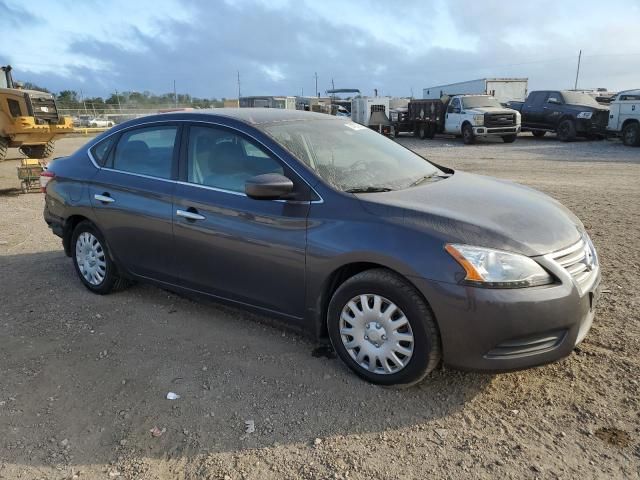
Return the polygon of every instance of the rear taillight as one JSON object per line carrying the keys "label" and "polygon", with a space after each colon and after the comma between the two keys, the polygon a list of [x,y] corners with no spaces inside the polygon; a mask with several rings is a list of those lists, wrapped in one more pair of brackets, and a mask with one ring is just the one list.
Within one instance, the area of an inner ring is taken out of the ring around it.
{"label": "rear taillight", "polygon": [[45,170],[43,170],[40,175],[40,190],[42,193],[46,193],[46,188],[50,180],[55,177],[55,173],[51,171]]}

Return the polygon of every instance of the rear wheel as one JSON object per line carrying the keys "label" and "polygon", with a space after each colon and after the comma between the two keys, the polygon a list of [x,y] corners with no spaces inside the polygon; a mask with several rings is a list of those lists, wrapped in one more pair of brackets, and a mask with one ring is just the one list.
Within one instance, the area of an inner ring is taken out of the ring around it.
{"label": "rear wheel", "polygon": [[420,139],[425,139],[427,136],[427,125],[423,123],[421,123],[418,128],[418,135]]}
{"label": "rear wheel", "polygon": [[629,124],[624,127],[622,134],[622,138],[624,145],[629,146],[640,146],[640,124],[635,122]]}
{"label": "rear wheel", "polygon": [[73,264],[79,277],[84,286],[91,291],[98,294],[106,294],[123,288],[128,285],[127,281],[120,276],[114,263],[111,259],[104,238],[94,225],[87,221],[82,221],[74,229],[71,240]]}
{"label": "rear wheel", "polygon": [[557,128],[557,136],[561,141],[566,142],[573,141],[576,137],[576,131],[575,124],[571,119],[566,119],[561,121]]}
{"label": "rear wheel", "polygon": [[6,157],[8,149],[8,139],[1,137],[0,138],[0,161],[3,161]]}
{"label": "rear wheel", "polygon": [[469,145],[475,143],[475,137],[472,126],[468,123],[463,126],[462,131],[463,144]]}
{"label": "rear wheel", "polygon": [[37,159],[44,159],[50,157],[53,153],[55,149],[55,142],[56,141],[52,140],[42,145],[24,145],[18,150],[25,155],[30,158]]}
{"label": "rear wheel", "polygon": [[434,124],[429,124],[428,127],[426,135],[426,138],[431,139],[433,139],[435,135],[436,131],[436,128]]}
{"label": "rear wheel", "polygon": [[373,269],[358,274],[344,282],[337,290],[330,301],[327,318],[330,339],[335,350],[344,362],[359,376],[371,382],[386,385],[399,385],[408,386],[419,382],[438,365],[441,357],[440,338],[437,326],[431,310],[415,288],[399,275],[385,269]]}
{"label": "rear wheel", "polygon": [[546,131],[532,131],[532,135],[535,137],[541,138],[539,137],[544,137],[546,133]]}
{"label": "rear wheel", "polygon": [[398,128],[395,125],[393,128],[393,135],[395,138],[399,137],[399,133],[400,133]]}
{"label": "rear wheel", "polygon": [[517,137],[517,135],[504,135],[506,136],[502,136],[503,142],[506,143],[512,143],[516,141]]}

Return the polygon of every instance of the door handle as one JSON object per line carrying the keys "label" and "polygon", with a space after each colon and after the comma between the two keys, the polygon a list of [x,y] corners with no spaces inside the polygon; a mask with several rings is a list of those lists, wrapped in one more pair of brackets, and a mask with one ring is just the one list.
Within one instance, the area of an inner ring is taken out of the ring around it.
{"label": "door handle", "polygon": [[116,200],[107,194],[94,194],[94,199],[99,201],[103,203],[112,203]]}
{"label": "door handle", "polygon": [[197,213],[197,211],[195,211],[183,210],[179,209],[176,211],[176,215],[185,218],[189,220],[204,220],[207,218],[206,217]]}

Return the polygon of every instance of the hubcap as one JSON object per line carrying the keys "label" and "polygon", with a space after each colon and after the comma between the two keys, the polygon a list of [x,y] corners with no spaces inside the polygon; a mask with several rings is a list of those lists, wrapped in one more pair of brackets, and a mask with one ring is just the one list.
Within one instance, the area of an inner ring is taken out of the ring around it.
{"label": "hubcap", "polygon": [[343,307],[339,323],[341,339],[346,350],[361,368],[377,374],[391,374],[396,373],[405,367],[409,362],[414,350],[414,337],[408,320],[402,310],[389,300],[381,296],[373,294],[364,294],[353,298]]}
{"label": "hubcap", "polygon": [[78,237],[76,244],[76,259],[78,267],[84,279],[92,285],[96,286],[101,284],[106,274],[106,262],[105,253],[98,239],[92,234],[88,232],[83,232]]}

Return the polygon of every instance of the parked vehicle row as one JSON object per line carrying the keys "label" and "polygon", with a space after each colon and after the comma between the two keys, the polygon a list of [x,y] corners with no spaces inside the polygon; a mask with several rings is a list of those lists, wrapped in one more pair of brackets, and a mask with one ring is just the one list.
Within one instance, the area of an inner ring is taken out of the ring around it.
{"label": "parked vehicle row", "polygon": [[[93,293],[104,294],[125,287],[130,280],[147,282],[185,293],[197,294],[284,319],[333,345],[340,358],[356,373],[369,381],[388,385],[417,383],[442,361],[453,367],[496,371],[526,368],[558,360],[570,354],[590,330],[599,294],[600,272],[596,251],[579,219],[555,200],[533,189],[436,165],[366,127],[344,118],[293,110],[261,109],[222,109],[213,113],[182,112],[150,116],[126,122],[95,138],[71,156],[54,160],[41,178],[45,193],[44,219],[63,244],[83,285]],[[459,104],[459,118],[461,130],[468,111],[475,110],[474,135],[499,108],[476,99],[469,105]],[[422,123],[446,130],[446,120]]]}

